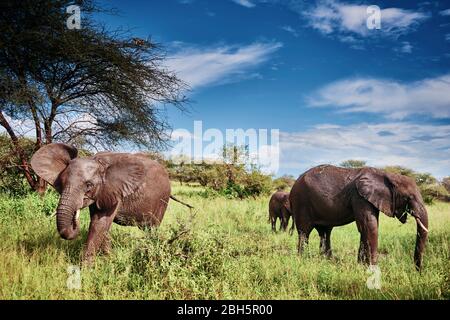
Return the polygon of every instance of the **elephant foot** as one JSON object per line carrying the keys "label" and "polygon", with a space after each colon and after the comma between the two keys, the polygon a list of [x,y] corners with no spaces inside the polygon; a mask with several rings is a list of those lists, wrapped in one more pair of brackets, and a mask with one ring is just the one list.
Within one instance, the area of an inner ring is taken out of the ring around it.
{"label": "elephant foot", "polygon": [[92,255],[86,256],[88,255],[84,255],[82,259],[81,264],[82,268],[91,268],[93,266],[95,259],[96,258]]}
{"label": "elephant foot", "polygon": [[83,253],[82,257],[81,262],[82,267],[88,267],[86,268],[92,267],[93,263],[94,265],[96,255],[96,251],[92,250],[92,248],[86,248]]}
{"label": "elephant foot", "polygon": [[101,253],[104,255],[110,255],[111,251],[111,241],[108,236],[108,238],[105,239],[100,248]]}
{"label": "elephant foot", "polygon": [[366,266],[367,266],[371,263],[369,263],[369,258],[365,257],[366,256],[362,257],[358,256],[358,261],[357,259],[358,263],[365,265]]}

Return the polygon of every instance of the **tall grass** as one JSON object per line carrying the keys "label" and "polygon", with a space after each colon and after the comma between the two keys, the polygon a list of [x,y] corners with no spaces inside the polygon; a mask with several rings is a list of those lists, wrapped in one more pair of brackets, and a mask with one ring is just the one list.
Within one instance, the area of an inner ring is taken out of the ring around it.
{"label": "tall grass", "polygon": [[334,229],[332,235],[333,258],[329,260],[319,255],[319,237],[315,232],[311,235],[310,242],[304,254],[300,258],[296,253],[297,235],[290,236],[286,233],[272,233],[268,222],[267,197],[243,200],[232,200],[207,192],[200,187],[174,186],[174,194],[195,206],[193,213],[176,202],[171,202],[160,229],[142,231],[137,228],[112,225],[112,253],[108,256],[98,256],[92,268],[81,268],[81,289],[68,289],[66,282],[68,278],[67,266],[79,264],[79,259],[86,237],[89,219],[86,209],[81,214],[82,233],[75,241],[66,241],[59,238],[56,229],[55,217],[51,216],[57,204],[57,195],[50,193],[43,198],[33,195],[18,199],[0,196],[0,299],[450,299],[450,267],[449,263],[450,241],[450,204],[437,203],[428,207],[430,218],[430,232],[422,274],[415,271],[412,256],[414,247],[416,227],[412,219],[404,225],[393,219],[380,215],[379,250],[380,254],[381,290],[367,289],[366,282],[370,275],[365,267],[356,262],[359,237],[355,223]]}

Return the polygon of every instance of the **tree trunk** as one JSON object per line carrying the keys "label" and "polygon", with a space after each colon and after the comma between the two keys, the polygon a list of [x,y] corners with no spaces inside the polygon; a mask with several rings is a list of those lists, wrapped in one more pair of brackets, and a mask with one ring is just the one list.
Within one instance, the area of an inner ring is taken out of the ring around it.
{"label": "tree trunk", "polygon": [[19,168],[23,172],[26,179],[32,189],[37,191],[38,183],[33,177],[31,172],[31,168],[26,158],[25,153],[21,146],[20,146],[18,138],[4,116],[2,112],[0,112],[0,123],[5,129],[10,137],[14,147],[14,151],[15,155],[19,158],[20,163]]}

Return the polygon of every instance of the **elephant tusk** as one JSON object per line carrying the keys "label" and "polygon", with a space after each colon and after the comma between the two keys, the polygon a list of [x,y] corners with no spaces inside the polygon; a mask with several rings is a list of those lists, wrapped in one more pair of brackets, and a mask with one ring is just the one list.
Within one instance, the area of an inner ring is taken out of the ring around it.
{"label": "elephant tusk", "polygon": [[77,210],[75,216],[75,220],[79,220],[80,210]]}
{"label": "elephant tusk", "polygon": [[424,231],[428,233],[429,232],[428,230],[423,224],[419,218],[415,217],[416,220],[418,224]]}

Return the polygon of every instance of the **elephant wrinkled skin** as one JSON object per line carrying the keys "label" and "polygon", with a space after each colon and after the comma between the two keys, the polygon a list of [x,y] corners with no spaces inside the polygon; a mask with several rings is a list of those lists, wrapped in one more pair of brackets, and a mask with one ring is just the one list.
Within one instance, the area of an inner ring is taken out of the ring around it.
{"label": "elephant wrinkled skin", "polygon": [[37,174],[53,186],[61,195],[56,213],[57,219],[57,229],[61,237],[68,240],[76,238],[79,233],[79,210],[88,206],[91,220],[83,260],[89,264],[99,249],[109,253],[110,243],[108,232],[113,221],[121,225],[132,225],[142,227],[158,226],[161,222],[167,207],[171,192],[169,177],[164,167],[142,154],[102,152],[90,157],[81,158],[77,156],[77,149],[68,145],[55,143],[47,145],[38,150],[33,156],[31,162],[32,168]]}
{"label": "elephant wrinkled skin", "polygon": [[378,231],[378,218],[380,210],[390,217],[397,217],[402,223],[406,223],[407,213],[416,219],[417,227],[417,233],[414,257],[416,268],[420,270],[422,263],[422,257],[428,234],[428,215],[419,190],[414,180],[408,177],[397,174],[388,173],[378,169],[367,167],[359,169],[342,168],[329,165],[322,165],[309,170],[297,179],[290,193],[291,208],[299,236],[298,251],[302,252],[311,231],[315,228],[320,236],[320,251],[328,256],[331,256],[330,235],[333,227],[344,225],[355,221],[360,235],[360,245],[358,257],[358,261],[373,265],[377,263]]}

